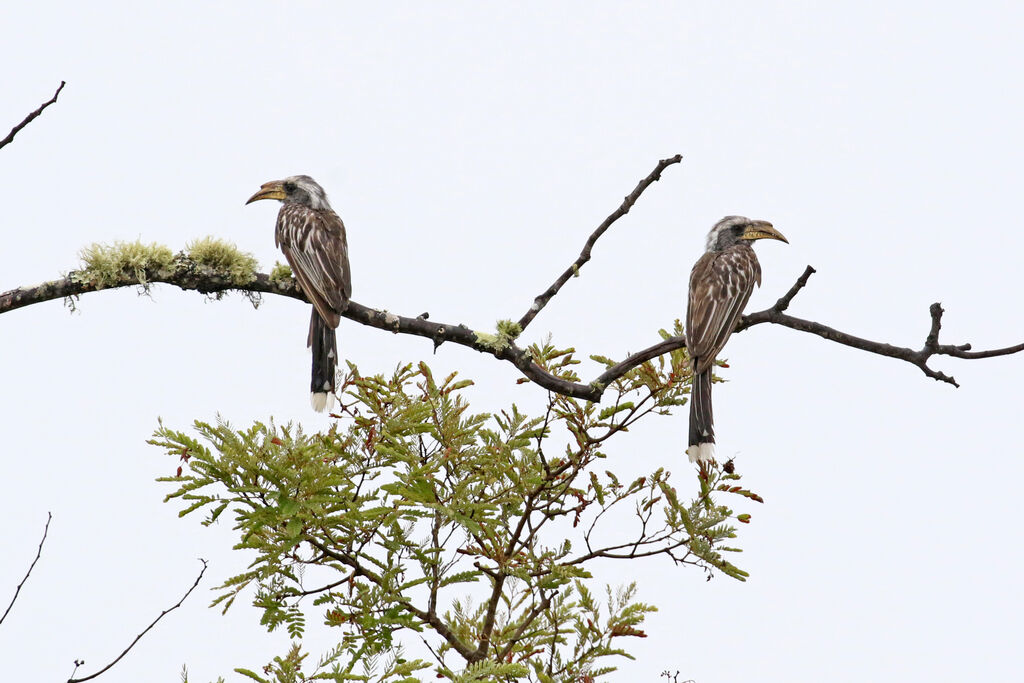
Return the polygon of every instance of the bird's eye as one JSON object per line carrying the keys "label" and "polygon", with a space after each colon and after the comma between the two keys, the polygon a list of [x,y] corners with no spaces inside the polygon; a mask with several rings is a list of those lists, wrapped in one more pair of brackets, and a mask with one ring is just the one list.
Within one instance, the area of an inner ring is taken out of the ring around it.
{"label": "bird's eye", "polygon": [[290,194],[295,191],[296,187],[294,182],[289,181],[284,183],[283,187],[284,187],[285,192]]}

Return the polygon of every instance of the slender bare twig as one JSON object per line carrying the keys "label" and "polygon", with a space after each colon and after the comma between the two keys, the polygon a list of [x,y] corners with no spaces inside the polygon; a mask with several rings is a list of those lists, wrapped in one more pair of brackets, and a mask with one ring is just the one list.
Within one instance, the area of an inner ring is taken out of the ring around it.
{"label": "slender bare twig", "polygon": [[678,154],[667,159],[660,160],[654,170],[645,178],[641,180],[633,191],[625,197],[620,206],[606,218],[588,238],[578,258],[556,280],[552,285],[535,298],[531,306],[518,322],[520,329],[524,330],[536,316],[559,291],[571,277],[578,276],[581,267],[590,260],[592,249],[597,241],[614,222],[629,212],[640,196],[651,184],[660,180],[661,174],[668,166],[682,162],[682,156]]}
{"label": "slender bare twig", "polygon": [[4,621],[13,607],[18,597],[23,586],[27,581],[36,564],[40,558],[42,549],[48,534],[48,530],[53,514],[48,512],[48,517],[44,528],[44,532],[37,548],[37,553],[23,579],[18,585],[10,602],[0,619],[0,625]]}
{"label": "slender bare twig", "polygon": [[279,593],[278,597],[302,597],[321,593],[336,587],[350,581],[357,575],[353,572],[339,580],[315,589],[301,591],[293,593]]}
{"label": "slender bare twig", "polygon": [[55,103],[61,91],[65,85],[65,81],[61,82],[51,99],[45,102],[32,112],[20,123],[15,126],[3,140],[0,140],[0,149],[11,143],[16,135],[43,112],[46,108]]}
{"label": "slender bare twig", "polygon": [[[160,615],[141,632],[135,638],[122,653],[104,667],[95,673],[82,678],[73,678],[74,672],[72,674],[72,678],[68,679],[67,683],[79,683],[93,679],[104,673],[118,663],[139,641],[145,634],[149,631],[165,616],[169,613],[180,607],[199,584],[207,568],[208,564],[206,560],[199,558],[203,566],[193,584],[176,604],[169,608],[162,611]],[[82,664],[84,664],[84,660],[75,660],[75,671]]]}

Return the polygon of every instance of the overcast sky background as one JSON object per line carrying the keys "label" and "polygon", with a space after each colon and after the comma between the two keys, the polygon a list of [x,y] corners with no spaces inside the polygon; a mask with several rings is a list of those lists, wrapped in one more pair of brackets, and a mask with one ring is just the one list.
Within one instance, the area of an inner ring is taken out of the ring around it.
{"label": "overcast sky background", "polygon": [[[687,277],[709,227],[726,213],[769,219],[792,243],[759,243],[764,282],[748,310],[770,306],[809,263],[819,270],[790,311],[862,336],[919,348],[929,327],[928,304],[940,300],[947,310],[941,339],[988,349],[1022,342],[1020,189],[1024,180],[1023,15],[1016,3],[598,3],[290,3],[6,3],[0,18],[0,134],[67,82],[59,101],[0,152],[0,187],[4,188],[0,290],[39,283],[76,267],[78,249],[92,242],[142,238],[179,249],[190,239],[212,233],[256,254],[265,270],[275,262],[273,203],[243,204],[264,181],[306,172],[321,182],[348,227],[355,301],[490,331],[498,318],[516,318],[577,254],[588,234],[662,157],[684,156],[597,245],[593,260],[532,324],[525,343],[551,332],[558,343],[617,357],[644,347],[684,312]],[[980,361],[936,360],[963,388],[936,383],[911,366],[766,324],[732,338],[715,404],[720,453],[737,456],[744,481],[766,499],[740,537],[746,584],[655,561],[601,567],[601,581],[639,580],[642,599],[660,606],[613,681],[655,681],[665,668],[697,681],[1018,681],[1022,635],[1020,489],[1024,468],[1020,435],[1024,355]],[[57,301],[0,316],[0,424],[5,520],[0,526],[0,595],[9,596],[33,557],[48,510],[55,515],[42,559],[0,632],[0,658],[9,681],[65,681],[78,657],[88,674],[109,660],[192,583],[200,555],[212,561],[204,585],[101,681],[173,681],[185,662],[195,683],[259,666],[287,648],[284,634],[266,635],[244,599],[225,617],[208,608],[209,589],[245,565],[231,550],[230,523],[206,530],[161,501],[176,463],[145,443],[160,416],[174,428],[221,413],[240,427],[269,416],[321,429],[328,422],[308,409],[307,305],[268,297],[258,311],[238,296],[214,304],[195,294],[158,286],[148,300],[128,290],[86,295],[73,316]],[[451,344],[432,356],[429,342],[342,322],[342,353],[370,373],[422,358],[475,379],[474,406],[484,410],[542,399],[536,387],[514,385],[515,369]],[[686,474],[684,413],[618,437],[610,451],[625,472],[665,467]],[[327,643],[310,624],[312,650]]]}

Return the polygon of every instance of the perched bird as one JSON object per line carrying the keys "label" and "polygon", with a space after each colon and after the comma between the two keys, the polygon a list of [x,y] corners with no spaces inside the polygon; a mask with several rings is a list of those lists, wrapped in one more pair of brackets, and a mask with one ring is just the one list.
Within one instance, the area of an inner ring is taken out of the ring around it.
{"label": "perched bird", "polygon": [[698,260],[691,271],[685,332],[688,353],[692,362],[693,378],[690,402],[688,455],[691,462],[707,461],[713,459],[715,443],[711,395],[712,365],[736,326],[755,285],[760,285],[761,269],[751,244],[755,240],[767,238],[788,242],[769,222],[753,220],[739,216],[727,216],[718,222],[708,233],[705,252]]}
{"label": "perched bird", "polygon": [[343,222],[330,206],[325,191],[310,176],[299,175],[263,184],[258,192],[248,199],[247,204],[264,199],[275,199],[282,202],[276,223],[275,238],[303,292],[313,305],[307,344],[312,350],[311,404],[315,411],[322,412],[332,406],[336,388],[336,371],[338,356],[335,330],[350,300],[351,282],[346,233]]}

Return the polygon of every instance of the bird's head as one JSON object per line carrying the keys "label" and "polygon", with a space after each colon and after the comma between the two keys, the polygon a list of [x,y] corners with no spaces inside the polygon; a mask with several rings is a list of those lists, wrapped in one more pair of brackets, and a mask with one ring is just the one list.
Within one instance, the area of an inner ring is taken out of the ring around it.
{"label": "bird's head", "polygon": [[767,238],[779,240],[788,243],[788,240],[767,221],[754,220],[740,216],[727,216],[716,223],[708,234],[706,244],[706,252],[721,251],[729,247],[747,240],[755,240]]}
{"label": "bird's head", "polygon": [[264,183],[259,191],[249,198],[246,204],[263,199],[275,199],[287,203],[294,203],[317,210],[331,210],[325,191],[317,182],[307,175],[296,175],[280,180]]}

